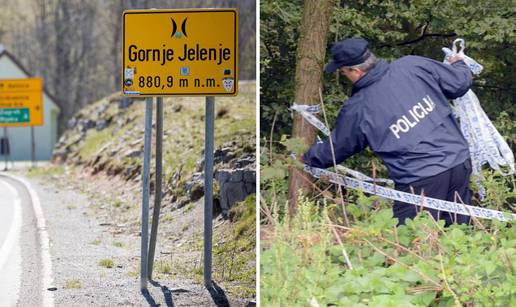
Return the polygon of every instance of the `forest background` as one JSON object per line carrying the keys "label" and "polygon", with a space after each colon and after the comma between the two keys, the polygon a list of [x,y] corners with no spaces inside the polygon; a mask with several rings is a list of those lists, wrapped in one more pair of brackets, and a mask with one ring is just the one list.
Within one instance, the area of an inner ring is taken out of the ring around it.
{"label": "forest background", "polygon": [[[293,103],[320,104],[318,91],[321,86],[325,112],[331,129],[338,112],[347,99],[352,86],[345,78],[334,74],[320,73],[329,60],[331,44],[346,38],[359,36],[368,39],[371,49],[378,57],[391,61],[406,55],[418,55],[442,61],[444,56],[440,48],[449,47],[456,38],[463,38],[466,43],[465,53],[483,65],[485,70],[475,79],[472,89],[478,97],[483,108],[514,152],[516,148],[515,66],[516,8],[511,1],[503,0],[488,1],[430,0],[407,1],[263,0],[261,4],[260,68],[261,202],[261,303],[267,305],[362,306],[507,306],[515,295],[516,232],[510,224],[475,219],[471,225],[455,225],[445,228],[422,213],[414,221],[398,228],[392,214],[390,201],[347,189],[340,196],[336,187],[312,178],[302,170],[301,164],[292,159],[291,153],[302,154],[314,139],[316,132],[309,126],[304,130],[293,127],[302,120],[288,109]],[[508,212],[516,210],[515,176],[504,177],[486,168],[483,172],[487,196],[481,203],[476,196],[473,204]],[[345,161],[347,167],[361,171],[370,176],[387,177],[386,169],[376,155],[367,150]],[[307,193],[298,198],[293,188],[303,187]],[[321,54],[317,54],[318,44],[323,44]]]}

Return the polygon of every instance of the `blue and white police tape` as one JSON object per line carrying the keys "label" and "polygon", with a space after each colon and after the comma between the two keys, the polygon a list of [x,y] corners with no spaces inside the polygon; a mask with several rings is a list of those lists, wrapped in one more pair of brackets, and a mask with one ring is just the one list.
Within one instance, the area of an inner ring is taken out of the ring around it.
{"label": "blue and white police tape", "polygon": [[[482,200],[485,195],[485,189],[481,183],[481,169],[482,165],[487,164],[493,169],[498,171],[503,175],[511,175],[515,173],[514,156],[510,148],[484,112],[477,97],[471,89],[465,95],[454,100],[454,113],[459,119],[460,127],[463,134],[468,143],[472,162],[472,169],[475,182],[479,189],[479,193]],[[442,48],[445,54],[444,62],[449,64],[448,59],[455,54],[459,54],[463,56],[466,63],[474,74],[478,75],[482,71],[483,67],[474,60],[464,54],[465,44],[464,40],[459,38],[453,42],[452,49],[446,48]],[[457,50],[457,42],[461,49]],[[503,167],[508,170],[504,171]]]}
{"label": "blue and white police tape", "polygon": [[[314,114],[321,112],[321,106],[317,104],[318,105],[301,105],[294,102],[290,109],[298,112],[302,117],[319,130],[326,136],[330,136],[330,131],[328,127],[317,118]],[[347,175],[350,175],[360,180],[371,182],[374,181],[378,183],[386,183],[392,185],[393,181],[389,179],[378,178],[374,179],[362,173],[345,167],[341,165],[337,165],[337,169]],[[319,136],[317,136],[319,142],[321,142]]]}
{"label": "blue and white police tape", "polygon": [[321,110],[320,105],[300,105],[295,102],[294,102],[290,109],[296,111],[306,120],[311,124],[318,129],[324,134],[328,137],[330,135],[330,131],[328,127],[323,123],[315,116],[312,114],[318,114]]}
{"label": "blue and white police tape", "polygon": [[330,171],[305,165],[304,170],[308,173],[317,178],[325,175],[329,182],[350,188],[359,190],[385,198],[415,205],[428,208],[486,219],[496,219],[502,221],[516,221],[516,214],[503,212],[495,210],[468,205],[423,196],[404,192],[381,186],[371,183],[341,175]]}
{"label": "blue and white police tape", "polygon": [[389,185],[394,185],[393,181],[389,179],[377,178],[372,178],[360,172],[345,167],[341,165],[337,165],[336,167],[339,172],[340,170],[343,174],[352,176],[359,180],[370,182],[379,183],[385,183]]}
{"label": "blue and white police tape", "polygon": [[[464,54],[465,45],[465,41],[461,38],[457,38],[452,44],[452,49],[447,48],[443,46],[442,50],[445,54],[445,58],[444,62],[448,64],[448,59],[457,54],[462,56],[464,60],[464,61],[468,66],[474,75],[479,75],[483,69],[483,66],[471,58]],[[459,44],[460,48],[458,51],[457,47],[457,43]]]}
{"label": "blue and white police tape", "polygon": [[[408,193],[377,185],[377,183],[382,183],[393,184],[392,180],[386,179],[374,179],[357,171],[349,169],[337,164],[337,170],[342,171],[344,174],[353,176],[353,178],[339,174],[326,170],[305,165],[304,170],[313,176],[318,178],[322,175],[327,176],[330,182],[351,188],[356,189],[385,198],[411,204],[418,205],[442,211],[477,217],[487,219],[497,219],[503,221],[509,221],[516,220],[516,215],[499,211],[436,199]],[[303,105],[295,104],[291,109],[299,112],[303,117],[324,134],[328,136],[330,135],[329,129],[313,114],[319,113],[321,109],[320,105]]]}

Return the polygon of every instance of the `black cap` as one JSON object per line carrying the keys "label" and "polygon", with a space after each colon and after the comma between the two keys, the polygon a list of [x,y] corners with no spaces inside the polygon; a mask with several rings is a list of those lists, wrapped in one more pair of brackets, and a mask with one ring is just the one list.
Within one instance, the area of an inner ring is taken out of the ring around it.
{"label": "black cap", "polygon": [[332,60],[326,66],[325,70],[329,73],[334,72],[338,69],[343,66],[350,66],[357,65],[363,63],[370,53],[368,49],[368,41],[362,38],[349,38],[334,44],[331,50]]}

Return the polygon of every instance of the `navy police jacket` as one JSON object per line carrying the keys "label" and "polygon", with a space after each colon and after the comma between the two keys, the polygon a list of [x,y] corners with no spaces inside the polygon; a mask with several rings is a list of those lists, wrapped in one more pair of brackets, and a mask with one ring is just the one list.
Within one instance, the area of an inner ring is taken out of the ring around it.
{"label": "navy police jacket", "polygon": [[[340,163],[350,156],[362,150],[368,146],[381,157],[389,172],[389,177],[399,184],[407,184],[445,171],[465,161],[469,156],[468,146],[453,115],[449,100],[463,96],[472,85],[472,75],[466,64],[462,60],[450,65],[419,56],[405,56],[391,63],[381,60],[365,75],[353,85],[351,97],[339,112],[336,123],[331,135],[334,143],[336,162]],[[314,167],[327,168],[333,165],[331,150],[329,139],[322,143],[314,144],[303,156],[305,163]]]}

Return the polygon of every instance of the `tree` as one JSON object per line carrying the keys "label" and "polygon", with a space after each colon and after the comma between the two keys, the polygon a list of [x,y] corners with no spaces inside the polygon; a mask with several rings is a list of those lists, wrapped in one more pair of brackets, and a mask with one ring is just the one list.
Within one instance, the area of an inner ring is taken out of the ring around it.
{"label": "tree", "polygon": [[[327,34],[330,22],[331,12],[336,3],[332,0],[325,0],[321,1],[311,0],[304,0],[304,9],[300,36],[298,44],[295,77],[295,101],[299,103],[308,104],[316,104],[319,99],[319,91],[322,86],[323,70],[325,59],[327,40]],[[293,166],[289,168],[289,213],[293,214],[296,210],[300,190],[309,190],[310,184],[300,172]],[[301,139],[305,144],[309,145],[313,143],[315,139],[315,129],[299,115],[297,113],[294,118],[292,137]]]}

